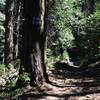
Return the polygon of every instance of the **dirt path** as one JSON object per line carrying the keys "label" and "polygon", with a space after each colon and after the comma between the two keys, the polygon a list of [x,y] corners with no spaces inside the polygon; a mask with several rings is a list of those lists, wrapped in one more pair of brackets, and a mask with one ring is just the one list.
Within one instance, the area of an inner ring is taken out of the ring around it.
{"label": "dirt path", "polygon": [[59,71],[54,74],[52,73],[49,74],[49,78],[51,82],[51,84],[44,84],[44,86],[39,89],[37,90],[39,91],[35,91],[31,89],[33,88],[27,89],[26,90],[22,95],[18,96],[18,100],[100,100],[100,83],[99,76],[94,78],[95,77],[82,77],[84,76],[80,77],[78,74],[76,78],[70,78],[66,77],[64,72],[62,72],[62,75]]}
{"label": "dirt path", "polygon": [[[50,73],[49,74],[49,78],[51,82],[50,84],[45,84],[40,88],[33,88],[29,86],[23,88],[14,96],[2,98],[0,98],[0,100],[100,100],[100,78],[99,76],[93,77],[86,77],[85,75],[85,77],[78,75],[71,76],[71,74],[67,74],[67,75],[66,77],[66,73],[60,71],[56,72],[58,71]],[[70,75],[70,79],[69,77]]]}

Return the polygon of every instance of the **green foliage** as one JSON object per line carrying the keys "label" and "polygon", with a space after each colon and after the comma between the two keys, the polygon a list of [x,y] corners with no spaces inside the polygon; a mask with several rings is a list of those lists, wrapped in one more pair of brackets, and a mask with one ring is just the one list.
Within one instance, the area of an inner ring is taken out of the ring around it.
{"label": "green foliage", "polygon": [[[47,62],[55,62],[60,60],[67,59],[68,57],[67,48],[70,48],[74,46],[77,46],[79,50],[80,62],[92,58],[90,57],[99,56],[100,54],[100,17],[100,1],[98,0],[95,1],[95,11],[94,13],[87,16],[85,16],[86,11],[85,13],[82,9],[83,4],[85,4],[85,0],[58,0],[60,1],[54,0],[56,1],[50,0],[48,4],[48,16],[47,31],[48,35],[47,54]],[[61,52],[62,50],[63,52],[63,53]]]}
{"label": "green foliage", "polygon": [[18,70],[19,70],[20,66],[20,59],[16,59],[14,62],[14,68]]}
{"label": "green foliage", "polygon": [[99,11],[97,12],[96,12],[88,17],[86,21],[87,21],[86,30],[84,30],[88,33],[91,32],[89,33],[94,33],[99,34],[100,32],[100,22],[99,24],[100,20],[100,11]]}
{"label": "green foliage", "polygon": [[0,64],[0,75],[2,75],[9,72],[10,71],[8,67],[7,68],[4,64]]}
{"label": "green foliage", "polygon": [[100,42],[100,23],[97,22],[100,22],[100,12],[95,12],[95,13],[86,18],[86,24],[85,26],[84,24],[85,28],[84,30],[86,34],[82,37],[81,44],[81,46],[84,46],[82,47],[84,51],[86,56],[88,56],[88,58],[91,57],[95,56],[100,55],[100,48],[99,50]]}
{"label": "green foliage", "polygon": [[1,65],[0,66],[0,74],[1,76],[3,72],[4,73],[5,68],[6,68],[4,64],[3,64]]}
{"label": "green foliage", "polygon": [[4,12],[5,6],[4,8],[5,4],[5,0],[0,0],[0,11],[4,13]]}
{"label": "green foliage", "polygon": [[0,64],[0,75],[7,73],[8,73],[13,70],[17,70],[18,72],[20,64],[20,60],[18,59],[14,64],[10,64],[7,66],[3,64]]}
{"label": "green foliage", "polygon": [[29,73],[23,72],[25,73],[20,74],[19,78],[18,79],[19,84],[22,86],[27,85],[29,83],[30,79],[29,75],[30,77]]}
{"label": "green foliage", "polygon": [[69,21],[71,28],[72,31],[75,38],[75,42],[79,49],[80,53],[80,60],[84,59],[86,59],[84,60],[89,59],[93,57],[98,56],[100,55],[100,48],[99,50],[100,42],[100,22],[99,24],[100,20],[100,11],[98,10],[100,5],[100,1],[96,1],[96,6],[95,4],[96,8],[94,9],[96,9],[94,13],[89,15],[90,16],[85,17],[87,16],[84,16],[84,12],[82,12],[82,5],[84,2],[84,0],[82,1],[83,0],[78,0],[73,2],[73,6],[69,6],[70,9],[70,7],[73,8],[71,11],[69,9],[70,14],[69,17]]}
{"label": "green foliage", "polygon": [[68,15],[69,17],[68,13],[71,13],[67,11],[69,11],[69,7],[68,9],[69,5],[67,4],[70,4],[69,0],[68,1],[64,0],[65,1],[59,0],[60,1],[56,0],[54,1],[52,0],[48,2],[48,6],[47,15],[48,18],[47,23],[47,27],[48,39],[47,46],[49,50],[49,52],[47,52],[47,58],[51,57],[50,58],[49,60],[52,61],[50,62],[54,61],[53,59],[57,60],[55,61],[67,59],[66,58],[65,54],[66,56],[67,54],[67,48],[71,47],[75,44],[73,42],[74,38],[72,32],[70,28],[70,26],[68,26]]}
{"label": "green foliage", "polygon": [[11,72],[10,71],[14,69],[14,66],[11,64],[10,63],[8,67],[7,68],[4,64],[0,64],[0,75],[7,73]]}
{"label": "green foliage", "polygon": [[96,11],[100,11],[100,0],[96,0]]}

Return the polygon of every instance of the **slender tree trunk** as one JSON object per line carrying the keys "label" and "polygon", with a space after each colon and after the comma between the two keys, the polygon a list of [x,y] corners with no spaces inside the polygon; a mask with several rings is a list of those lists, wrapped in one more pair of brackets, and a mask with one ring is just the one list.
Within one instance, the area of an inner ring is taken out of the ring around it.
{"label": "slender tree trunk", "polygon": [[15,4],[14,9],[14,33],[13,38],[14,46],[13,50],[14,49],[13,58],[15,61],[18,57],[18,54],[19,50],[18,52],[19,42],[19,35],[20,27],[20,23],[21,9],[21,4],[20,0],[17,1],[15,0],[14,3]]}
{"label": "slender tree trunk", "polygon": [[46,71],[47,71],[47,67],[45,62],[46,58],[45,59],[46,55],[45,53],[47,52],[45,52],[47,43],[46,38],[46,27],[47,23],[46,19],[47,15],[47,4],[46,0],[44,0],[42,6],[41,10],[42,9],[43,12],[44,10],[43,14],[44,12],[43,16],[44,16],[42,20],[44,22],[41,22],[45,24],[44,25],[43,31],[41,37],[41,47],[42,45],[41,50],[42,54],[41,57],[42,55],[42,59],[43,73],[44,77],[47,83],[51,83],[50,82],[48,78],[48,75]]}
{"label": "slender tree trunk", "polygon": [[[17,9],[17,13],[19,14],[16,16],[16,19],[17,19],[16,27],[15,28],[16,28],[16,32],[18,33],[15,35],[15,38],[17,38],[17,40],[15,41],[14,47],[15,49],[14,49],[16,51],[17,50],[17,52],[14,54],[14,59],[15,59],[15,61],[17,60],[18,61],[18,63],[21,63],[19,64],[20,65],[20,68],[19,68],[19,75],[23,73],[23,55],[24,53],[23,53],[23,21],[24,21],[23,14],[24,12],[23,12],[23,5],[24,3],[23,2],[24,2],[24,0],[17,0],[17,7],[18,9]],[[20,59],[20,62],[19,62]],[[17,35],[17,36],[16,36]]]}
{"label": "slender tree trunk", "polygon": [[12,64],[13,58],[13,14],[14,4],[14,0],[6,0],[6,9],[5,7],[6,11],[5,10],[6,14],[6,19],[5,32],[6,30],[5,35],[5,63],[7,67],[11,62]]}

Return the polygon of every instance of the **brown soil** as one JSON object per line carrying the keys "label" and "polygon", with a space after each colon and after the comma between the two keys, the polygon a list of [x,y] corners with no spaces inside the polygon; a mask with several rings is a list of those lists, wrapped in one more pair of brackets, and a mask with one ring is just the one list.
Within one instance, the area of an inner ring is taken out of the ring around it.
{"label": "brown soil", "polygon": [[73,73],[67,74],[69,72],[65,71],[59,71],[61,70],[57,71],[53,70],[53,71],[49,73],[49,78],[51,82],[50,84],[45,84],[40,88],[36,91],[33,91],[32,88],[31,88],[22,94],[23,95],[18,96],[19,100],[100,100],[100,79],[99,75],[94,77],[92,76],[91,78],[90,76],[88,77],[85,75],[81,76],[77,74],[75,78],[75,73],[73,77]]}
{"label": "brown soil", "polygon": [[97,76],[94,77],[88,76],[84,74],[83,75],[81,74],[76,74],[72,72],[67,73],[69,72],[67,70],[65,71],[57,70],[59,71],[55,70],[53,70],[49,72],[49,78],[51,82],[52,83],[47,84],[46,82],[42,87],[33,88],[29,86],[22,88],[20,92],[15,95],[17,96],[13,96],[8,98],[4,97],[6,98],[1,98],[0,100],[100,100],[100,77],[98,73],[97,72]]}

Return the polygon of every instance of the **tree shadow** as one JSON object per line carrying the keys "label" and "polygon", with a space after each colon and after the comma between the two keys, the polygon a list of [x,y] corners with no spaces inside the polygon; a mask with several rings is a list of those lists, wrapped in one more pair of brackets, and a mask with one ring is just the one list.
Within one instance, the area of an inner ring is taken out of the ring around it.
{"label": "tree shadow", "polygon": [[[61,86],[58,84],[53,82],[51,83],[53,87],[54,86],[58,88],[62,88],[62,90],[61,92],[60,90],[61,93],[56,93],[54,89],[53,92],[51,88],[51,90],[47,90],[33,89],[34,88],[24,91],[20,91],[23,93],[19,93],[15,95],[11,96],[0,97],[1,100],[30,100],[28,99],[33,100],[41,100],[39,99],[48,100],[52,100],[52,99],[47,99],[47,98],[51,97],[49,98],[53,97],[51,98],[55,98],[57,99],[53,99],[53,100],[68,100],[68,98],[73,97],[73,98],[77,96],[78,97],[92,94],[96,93],[100,93],[100,83],[97,84],[97,81],[96,84],[93,80],[93,82],[84,82],[85,81],[83,80],[80,81],[84,81],[82,82],[77,82],[69,83],[65,83],[65,85]],[[7,90],[7,87],[4,91],[4,92],[9,93],[9,92],[13,92],[17,89],[14,87],[12,88]],[[69,90],[70,88],[70,92],[66,92],[67,87]],[[66,89],[63,90],[63,88],[64,88]],[[63,91],[65,93],[62,93]],[[2,92],[1,90],[0,92]]]}
{"label": "tree shadow", "polygon": [[[3,100],[34,100],[42,100],[40,99],[47,100],[69,100],[70,97],[74,98],[75,97],[79,97],[89,95],[96,94],[100,93],[100,70],[99,66],[83,68],[76,68],[72,66],[71,67],[67,65],[62,63],[60,66],[61,68],[64,67],[64,69],[57,69],[51,70],[51,74],[49,74],[50,81],[51,81],[50,85],[52,86],[51,89],[41,89],[37,88],[35,89],[33,88],[29,89],[25,88],[24,90],[20,88],[20,92],[14,94],[7,97],[8,96],[1,96],[0,99]],[[4,87],[2,90],[0,87],[0,93],[4,92],[7,93],[14,92],[20,87],[16,87],[8,88]],[[77,100],[76,98],[75,100]],[[52,99],[53,98],[55,99]]]}
{"label": "tree shadow", "polygon": [[19,100],[29,100],[27,99],[38,100],[42,99],[45,100],[53,100],[51,99],[45,99],[48,97],[55,97],[56,99],[54,100],[68,100],[68,98],[73,97],[73,98],[77,96],[78,97],[87,95],[96,93],[100,93],[100,89],[90,90],[88,90],[88,91],[83,88],[83,90],[78,92],[69,93],[59,94],[56,93],[56,94],[52,92],[53,93],[50,93],[46,91],[39,92],[37,93],[33,93],[33,91],[32,90],[25,92],[27,93],[23,93],[23,94],[18,96],[14,98],[12,97],[13,100],[16,98]]}

